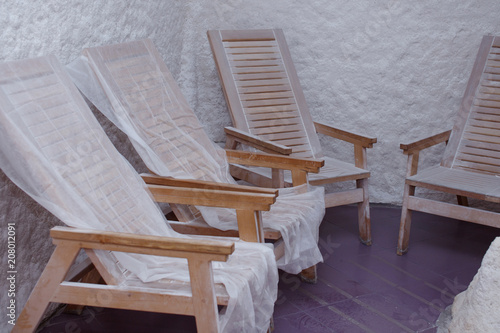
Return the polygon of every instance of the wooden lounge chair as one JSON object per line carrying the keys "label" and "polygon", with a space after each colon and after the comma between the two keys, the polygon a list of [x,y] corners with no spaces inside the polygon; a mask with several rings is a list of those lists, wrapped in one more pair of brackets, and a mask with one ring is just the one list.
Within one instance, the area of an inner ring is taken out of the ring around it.
{"label": "wooden lounge chair", "polygon": [[[97,108],[127,134],[146,164],[156,175],[143,175],[147,183],[161,185],[167,176],[178,179],[186,177],[215,182],[226,187],[240,188],[228,172],[228,161],[238,163],[263,167],[291,170],[294,185],[307,184],[307,172],[317,172],[323,164],[323,160],[307,159],[231,150],[225,152],[211,142],[161,58],[151,40],[141,40],[121,44],[85,49],[83,53],[92,73],[99,81],[93,85],[102,87],[109,105],[95,103]],[[271,212],[266,213],[262,220],[264,235],[255,234],[248,238],[241,234],[242,227],[219,222],[223,219],[213,218],[214,213],[220,216],[226,212],[211,210],[205,214],[195,207],[174,205],[172,208],[180,222],[171,224],[179,232],[237,236],[248,241],[261,241],[264,237],[274,243],[276,252],[283,259],[278,262],[278,267],[290,273],[302,273],[301,278],[313,282],[316,278],[314,265],[322,259],[317,244],[318,229],[324,213],[322,188],[314,189],[318,195],[306,201],[310,194],[299,194],[303,202],[286,203],[297,196],[286,197],[282,194]],[[75,82],[90,101],[103,99],[92,95],[97,89],[85,88],[87,79],[79,79],[74,70],[69,70]],[[238,220],[252,219],[256,217],[238,212]],[[244,187],[249,192],[256,187]],[[230,216],[223,220],[235,220]]]}
{"label": "wooden lounge chair", "polygon": [[[282,30],[218,30],[208,31],[208,36],[234,127],[226,128],[227,142],[226,148],[235,149],[239,143],[271,153],[282,154],[303,158],[325,158],[325,165],[318,174],[310,174],[309,181],[311,185],[320,185],[355,180],[357,189],[325,194],[326,207],[357,203],[360,238],[364,244],[371,244],[368,186],[368,178],[371,174],[367,170],[366,148],[370,148],[378,140],[342,130],[326,124],[313,121],[307,105]],[[233,165],[231,172],[233,176],[257,185],[267,187],[290,184],[290,177],[276,172],[271,173],[261,169]],[[355,165],[324,156],[316,132],[354,144]]]}
{"label": "wooden lounge chair", "polygon": [[[409,144],[400,144],[404,154],[408,155],[408,160],[397,252],[400,256],[408,251],[412,211],[419,211],[500,228],[500,214],[492,211],[469,207],[467,197],[494,203],[500,203],[500,41],[500,37],[485,36],[482,41],[453,129]],[[447,145],[441,165],[418,171],[419,152],[424,149],[446,141]],[[458,205],[414,196],[416,187],[420,187],[457,195]]]}
{"label": "wooden lounge chair", "polygon": [[[147,186],[135,171],[114,148],[81,96],[54,56],[0,64],[0,168],[21,188],[65,223],[75,228],[57,227],[52,229],[51,234],[56,248],[11,332],[34,332],[49,302],[76,304],[188,315],[194,315],[198,332],[218,332],[222,327],[219,321],[218,306],[228,306],[226,310],[237,314],[238,321],[234,322],[224,314],[226,331],[239,331],[247,325],[260,325],[262,331],[266,331],[276,298],[278,278],[274,255],[266,245],[240,242],[229,239],[204,238],[181,235],[172,230],[151,196],[161,202],[229,207],[254,214],[256,210],[268,210],[276,198],[276,192],[244,192],[231,188],[227,191],[220,185],[213,186],[207,182],[185,181],[163,186]],[[85,250],[106,285],[77,282],[86,269],[69,274],[70,269],[81,249]],[[240,321],[251,308],[240,306],[245,303],[258,309],[255,313],[257,320]],[[259,221],[247,219],[255,230],[260,228]],[[212,270],[212,261],[226,262],[231,259],[228,263],[218,263]],[[240,275],[235,280],[231,275]]]}

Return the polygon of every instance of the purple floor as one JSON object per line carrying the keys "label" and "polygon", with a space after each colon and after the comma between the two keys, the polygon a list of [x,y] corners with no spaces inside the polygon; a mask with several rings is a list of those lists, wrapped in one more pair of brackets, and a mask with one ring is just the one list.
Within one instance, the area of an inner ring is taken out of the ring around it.
{"label": "purple floor", "polygon": [[[410,251],[402,257],[395,255],[400,213],[400,208],[372,206],[371,212],[373,245],[369,247],[362,245],[357,238],[357,209],[353,205],[328,209],[320,231],[320,245],[324,258],[324,263],[318,265],[319,282],[315,285],[301,283],[295,276],[280,273],[279,293],[274,312],[275,333],[314,332],[436,332],[435,322],[441,311],[452,302],[455,295],[465,289],[479,268],[483,256],[492,240],[500,234],[500,229],[493,228],[420,213],[414,213],[410,242]],[[196,332],[194,319],[190,317],[98,308],[86,308],[81,316],[61,314],[50,319],[39,332],[47,333],[52,332]]]}

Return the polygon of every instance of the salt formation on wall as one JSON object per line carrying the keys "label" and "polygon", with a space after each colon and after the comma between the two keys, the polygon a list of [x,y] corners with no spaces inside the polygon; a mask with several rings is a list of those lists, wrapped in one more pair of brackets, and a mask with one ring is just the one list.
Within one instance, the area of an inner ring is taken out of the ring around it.
{"label": "salt formation on wall", "polygon": [[474,333],[472,332],[495,333],[500,331],[500,317],[498,313],[500,306],[500,238],[496,238],[491,245],[484,257],[480,268],[467,290],[457,295],[453,304],[451,322],[448,328],[448,332]]}
{"label": "salt formation on wall", "polygon": [[[401,200],[406,159],[399,149],[399,143],[421,138],[451,128],[454,114],[457,110],[482,36],[486,34],[500,34],[500,2],[491,0],[479,1],[457,0],[407,2],[398,0],[382,1],[338,1],[316,0],[307,2],[296,0],[201,0],[193,1],[157,0],[143,1],[93,0],[44,1],[4,0],[0,2],[0,62],[54,53],[64,65],[76,58],[84,47],[94,46],[148,37],[152,39],[213,141],[225,141],[222,128],[230,122],[206,35],[208,29],[282,28],[285,33],[313,118],[361,133],[378,137],[378,143],[368,153],[369,168],[372,172],[370,191],[371,201],[399,204]],[[48,234],[49,229],[60,222],[25,195],[0,172],[0,211],[2,267],[6,267],[7,234],[4,228],[8,222],[17,222],[17,255],[18,275],[16,301],[19,309],[23,306],[53,249]],[[125,137],[104,120],[100,119],[114,143],[139,171],[146,170]],[[352,147],[323,137],[324,150],[331,156],[352,159]],[[422,160],[423,166],[438,163],[443,147],[435,147]],[[5,318],[6,293],[0,293],[1,316]]]}

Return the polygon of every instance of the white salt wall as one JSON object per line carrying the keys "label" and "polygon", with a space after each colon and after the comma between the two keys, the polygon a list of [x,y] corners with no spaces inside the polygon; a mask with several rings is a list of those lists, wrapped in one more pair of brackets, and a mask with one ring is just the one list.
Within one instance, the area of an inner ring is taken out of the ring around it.
{"label": "white salt wall", "polygon": [[[450,129],[463,92],[482,36],[486,34],[500,34],[500,2],[495,0],[389,1],[373,0],[369,1],[225,0],[177,1],[173,0],[127,1],[111,0],[107,1],[3,0],[0,4],[0,62],[54,53],[65,64],[77,57],[81,48],[148,37],[152,38],[192,106],[214,141],[225,141],[222,128],[230,123],[206,35],[206,29],[283,28],[314,119],[377,137],[379,142],[368,152],[369,166],[372,171],[371,196],[373,202],[400,204],[406,160],[398,144]],[[17,225],[17,305],[22,307],[53,249],[47,231],[59,222],[25,195],[0,173],[1,275],[3,281],[6,273],[6,223],[15,221]],[[140,170],[145,170],[126,139],[106,121],[101,119],[106,129],[123,154]],[[323,138],[324,150],[328,155],[351,159],[351,146]],[[0,293],[0,331],[4,331],[7,293],[2,289]],[[438,163],[442,147],[437,147],[424,156],[423,166]]]}
{"label": "white salt wall", "polygon": [[[203,0],[190,3],[188,24],[190,30],[184,49],[180,81],[191,104],[214,140],[224,141],[222,126],[230,123],[205,31],[209,29],[234,29],[283,28],[313,119],[330,123],[349,130],[377,137],[379,142],[368,153],[369,168],[372,172],[370,193],[372,202],[401,204],[406,158],[399,148],[399,144],[432,135],[451,128],[482,37],[487,34],[500,34],[500,2],[492,0],[482,1],[400,1],[396,0],[318,1],[280,0],[270,1],[218,0]],[[321,137],[326,155],[353,160],[352,147],[327,137]],[[421,166],[437,164],[445,144],[423,153]]]}
{"label": "white salt wall", "polygon": [[491,244],[483,259],[481,266],[478,271],[473,280],[465,291],[456,296],[452,306],[452,314],[451,321],[446,332],[475,333],[473,332],[490,333],[496,333],[500,331],[500,318],[498,315],[498,310],[500,306],[500,238],[496,238]]}

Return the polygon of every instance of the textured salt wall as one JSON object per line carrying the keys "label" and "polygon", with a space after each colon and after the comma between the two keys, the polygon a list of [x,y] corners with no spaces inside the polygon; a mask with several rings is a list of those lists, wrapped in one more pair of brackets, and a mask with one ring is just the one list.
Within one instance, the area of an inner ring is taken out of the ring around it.
{"label": "textured salt wall", "polygon": [[[372,172],[370,193],[372,202],[401,204],[406,158],[399,148],[399,144],[432,135],[451,128],[475,58],[482,36],[489,34],[500,34],[500,2],[496,1],[395,1],[330,1],[324,0],[306,1],[291,0],[283,1],[203,0],[191,3],[188,34],[183,54],[181,78],[185,94],[214,140],[224,141],[223,126],[230,123],[205,31],[209,29],[235,29],[280,28],[284,30],[313,119],[326,122],[359,133],[378,137],[378,142],[368,153],[369,168]],[[322,136],[323,149],[327,155],[353,161],[352,146]],[[424,167],[438,163],[445,144],[423,152],[420,165]]]}
{"label": "textured salt wall", "polygon": [[495,333],[500,331],[500,318],[498,315],[498,310],[500,306],[500,238],[496,238],[491,244],[483,259],[481,266],[478,271],[473,280],[465,291],[456,296],[452,308],[452,314],[451,321],[446,332],[474,333],[472,332]]}
{"label": "textured salt wall", "polygon": [[[170,66],[174,75],[178,75],[180,68],[179,64],[182,47],[183,24],[186,16],[186,7],[184,2],[171,0],[141,1],[73,1],[24,1],[2,0],[0,4],[0,46],[0,62],[40,56],[52,53],[56,55],[64,65],[77,58],[83,48],[143,38],[151,38],[157,46],[165,60]],[[18,316],[53,250],[53,246],[49,237],[49,229],[53,226],[60,224],[58,220],[21,191],[0,170],[0,237],[1,241],[0,254],[1,259],[0,274],[1,283],[0,296],[0,332],[9,332],[12,326],[7,323],[6,309],[10,299],[6,291],[7,253],[7,234],[6,227],[8,222],[16,222],[16,264],[17,268],[16,285],[16,303]],[[138,170],[146,170],[124,135],[97,114],[105,129],[113,141]],[[74,326],[71,331],[77,331]]]}

